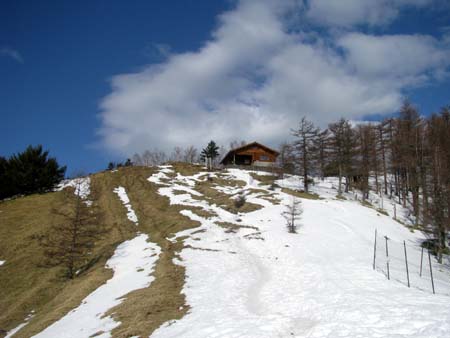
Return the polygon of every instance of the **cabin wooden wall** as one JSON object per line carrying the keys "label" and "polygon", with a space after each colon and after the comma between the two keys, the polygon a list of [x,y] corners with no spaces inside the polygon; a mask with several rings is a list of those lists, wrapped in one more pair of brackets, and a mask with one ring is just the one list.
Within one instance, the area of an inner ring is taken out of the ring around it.
{"label": "cabin wooden wall", "polygon": [[276,155],[270,152],[269,152],[262,148],[256,146],[236,152],[237,155],[248,155],[252,156],[252,162],[256,161],[265,162],[275,162],[276,160]]}

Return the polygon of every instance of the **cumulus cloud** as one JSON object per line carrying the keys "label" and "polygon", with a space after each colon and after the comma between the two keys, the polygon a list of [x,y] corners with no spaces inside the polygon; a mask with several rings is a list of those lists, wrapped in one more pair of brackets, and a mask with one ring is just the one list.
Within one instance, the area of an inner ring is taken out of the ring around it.
{"label": "cumulus cloud", "polygon": [[347,54],[347,59],[349,63],[353,65],[359,75],[370,78],[375,77],[380,77],[393,82],[398,81],[397,86],[402,86],[419,84],[436,77],[438,73],[450,65],[449,53],[450,49],[445,46],[445,37],[442,42],[431,36],[417,35],[393,35],[375,36],[358,33],[352,33],[344,35],[336,43],[343,48]]}
{"label": "cumulus cloud", "polygon": [[241,0],[235,9],[220,15],[218,27],[200,50],[179,54],[169,54],[165,62],[148,66],[140,72],[113,76],[111,93],[103,99],[100,106],[102,125],[99,133],[106,147],[123,155],[151,148],[169,149],[176,145],[192,144],[200,147],[211,138],[223,144],[235,139],[257,140],[275,146],[287,137],[290,130],[304,114],[321,126],[342,116],[355,119],[371,114],[389,113],[398,108],[402,100],[402,91],[410,86],[422,84],[446,70],[450,53],[446,44],[429,36],[375,36],[349,32],[336,36],[309,36],[305,33],[290,29],[289,13],[298,12],[300,20],[307,20],[308,14],[299,1]]}
{"label": "cumulus cloud", "polygon": [[2,47],[4,48],[0,48],[0,55],[3,56],[8,57],[19,63],[24,63],[24,60],[22,56],[17,50],[7,47]]}
{"label": "cumulus cloud", "polygon": [[433,0],[337,0],[308,0],[307,5],[308,9],[307,14],[308,18],[318,23],[328,26],[336,26],[345,27],[362,24],[367,24],[372,26],[379,25],[385,25],[393,21],[398,15],[402,7],[422,7],[430,4]]}

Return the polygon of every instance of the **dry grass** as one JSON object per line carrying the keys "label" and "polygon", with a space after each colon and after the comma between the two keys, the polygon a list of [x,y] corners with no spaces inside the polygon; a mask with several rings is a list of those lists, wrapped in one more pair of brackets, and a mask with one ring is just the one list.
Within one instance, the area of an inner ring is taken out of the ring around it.
{"label": "dry grass", "polygon": [[281,204],[281,200],[276,198],[273,196],[269,194],[257,197],[265,200],[275,205],[279,205]]}
{"label": "dry grass", "polygon": [[389,215],[384,209],[379,208],[375,210],[377,211],[377,212],[386,216],[390,216]]}
{"label": "dry grass", "polygon": [[260,230],[256,227],[252,226],[241,225],[235,224],[228,222],[217,222],[214,224],[216,224],[221,227],[224,228],[226,233],[234,233],[238,232],[239,229],[247,229]]}
{"label": "dry grass", "polygon": [[250,193],[254,194],[252,193],[259,194],[265,194],[269,195],[266,190],[262,189],[252,188],[248,189],[247,188],[246,192]]}
{"label": "dry grass", "polygon": [[258,180],[261,184],[266,185],[270,185],[274,184],[278,177],[277,175],[259,175],[255,173],[250,173],[250,174],[254,179]]}
{"label": "dry grass", "polygon": [[247,185],[245,181],[227,178],[227,176],[222,175],[218,174],[217,177],[213,177],[211,182],[219,186],[226,186],[234,188],[242,188]]}
{"label": "dry grass", "polygon": [[208,202],[216,204],[224,209],[228,211],[236,214],[240,212],[244,212],[245,213],[261,209],[262,206],[248,202],[246,202],[243,206],[238,208],[236,207],[234,199],[230,198],[230,196],[213,188],[213,183],[208,181],[204,181],[196,184],[195,189],[204,195],[200,197],[193,196],[194,199],[203,200],[207,200]]}
{"label": "dry grass", "polygon": [[197,165],[180,162],[170,162],[169,164],[174,168],[170,168],[172,169],[184,176],[191,176],[200,172],[207,172],[203,165]]}
{"label": "dry grass", "polygon": [[373,206],[370,202],[366,200],[363,200],[359,203],[362,205],[366,207],[373,208]]}
{"label": "dry grass", "polygon": [[312,193],[307,193],[303,191],[291,190],[293,189],[286,188],[282,188],[281,191],[283,192],[299,198],[314,200],[320,200],[321,198],[320,199],[319,195]]}
{"label": "dry grass", "polygon": [[204,208],[198,207],[193,207],[187,206],[183,209],[187,210],[191,210],[194,213],[199,216],[207,219],[210,218],[217,216],[217,214],[212,211],[203,209]]}

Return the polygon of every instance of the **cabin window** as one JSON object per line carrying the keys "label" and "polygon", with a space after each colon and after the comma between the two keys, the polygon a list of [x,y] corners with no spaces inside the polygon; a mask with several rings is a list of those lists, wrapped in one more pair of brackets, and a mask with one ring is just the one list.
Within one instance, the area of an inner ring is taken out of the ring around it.
{"label": "cabin window", "polygon": [[261,155],[260,158],[260,160],[264,161],[268,161],[269,159],[270,158],[266,155]]}

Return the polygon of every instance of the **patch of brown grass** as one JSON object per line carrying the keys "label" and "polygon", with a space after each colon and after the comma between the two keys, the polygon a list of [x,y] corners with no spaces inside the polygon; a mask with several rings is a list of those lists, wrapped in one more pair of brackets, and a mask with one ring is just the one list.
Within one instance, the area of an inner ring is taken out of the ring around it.
{"label": "patch of brown grass", "polygon": [[363,200],[359,203],[362,203],[360,204],[366,207],[373,208],[373,206],[370,202],[366,200]]}
{"label": "patch of brown grass", "polygon": [[236,207],[234,199],[230,198],[230,196],[224,193],[213,188],[211,182],[206,181],[197,183],[195,189],[199,192],[203,194],[203,197],[193,196],[193,198],[200,200],[206,200],[210,203],[213,203],[219,206],[228,211],[236,214],[240,212],[245,212],[245,213],[261,209],[262,206],[248,202],[247,202],[242,206],[238,208]]}
{"label": "patch of brown grass", "polygon": [[259,175],[256,173],[250,173],[250,174],[254,179],[259,181],[261,184],[266,185],[270,185],[274,184],[278,177],[277,175]]}
{"label": "patch of brown grass", "polygon": [[179,172],[181,175],[186,176],[191,176],[200,172],[207,172],[203,165],[197,165],[180,162],[172,162],[168,163],[174,167],[172,168],[175,172]]}
{"label": "patch of brown grass", "polygon": [[314,200],[320,200],[321,198],[320,199],[319,195],[312,193],[307,193],[303,191],[294,190],[287,188],[282,188],[281,191],[283,192],[299,198]]}
{"label": "patch of brown grass", "polygon": [[255,193],[262,194],[267,194],[267,191],[263,189],[252,188],[245,190],[250,193],[254,193],[257,194]]}
{"label": "patch of brown grass", "polygon": [[277,205],[281,204],[281,200],[270,195],[266,195],[262,196],[259,196],[259,198],[260,198],[272,203],[272,204]]}
{"label": "patch of brown grass", "polygon": [[227,178],[227,176],[224,176],[219,174],[218,177],[214,177],[212,181],[215,184],[219,186],[229,187],[236,188],[243,188],[246,184],[246,182],[239,180]]}
{"label": "patch of brown grass", "polygon": [[197,207],[187,206],[183,209],[190,210],[194,213],[199,216],[207,219],[210,218],[217,216],[217,214],[209,210],[206,210],[200,207]]}
{"label": "patch of brown grass", "polygon": [[241,225],[235,224],[228,222],[216,222],[214,223],[223,228],[224,228],[226,233],[234,233],[238,232],[239,229],[247,229],[260,230],[256,227],[252,226]]}

